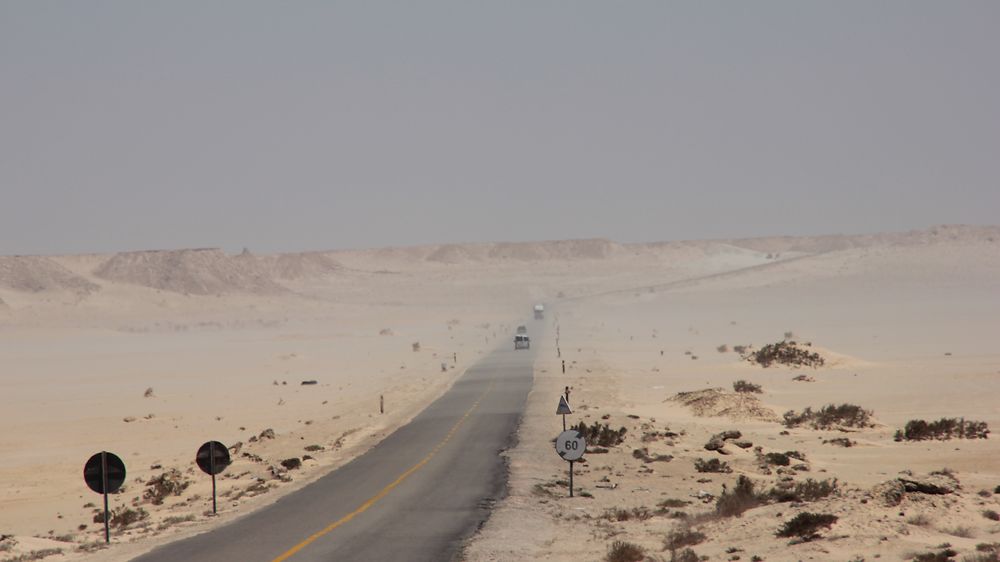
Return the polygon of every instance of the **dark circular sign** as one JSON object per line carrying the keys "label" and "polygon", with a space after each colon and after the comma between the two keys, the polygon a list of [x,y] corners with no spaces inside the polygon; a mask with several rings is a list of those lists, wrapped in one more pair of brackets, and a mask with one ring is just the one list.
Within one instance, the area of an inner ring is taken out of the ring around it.
{"label": "dark circular sign", "polygon": [[100,452],[90,457],[84,468],[84,478],[88,487],[96,493],[113,493],[121,487],[126,477],[126,470],[124,462],[115,454],[108,452]]}
{"label": "dark circular sign", "polygon": [[202,445],[199,449],[196,455],[196,462],[201,470],[210,475],[216,475],[224,471],[231,462],[231,459],[227,447],[223,444],[217,441],[209,441]]}

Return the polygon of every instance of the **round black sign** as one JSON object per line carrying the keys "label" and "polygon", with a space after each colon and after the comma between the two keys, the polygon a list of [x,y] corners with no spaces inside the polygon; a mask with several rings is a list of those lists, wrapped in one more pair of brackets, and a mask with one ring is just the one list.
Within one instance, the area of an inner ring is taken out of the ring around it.
{"label": "round black sign", "polygon": [[96,493],[113,493],[121,487],[126,477],[126,468],[122,460],[115,454],[108,452],[100,452],[90,457],[84,468],[84,478],[88,487]]}
{"label": "round black sign", "polygon": [[200,469],[206,473],[212,475],[216,475],[224,471],[231,462],[231,459],[227,447],[218,441],[209,441],[202,445],[199,449],[196,455],[196,462]]}

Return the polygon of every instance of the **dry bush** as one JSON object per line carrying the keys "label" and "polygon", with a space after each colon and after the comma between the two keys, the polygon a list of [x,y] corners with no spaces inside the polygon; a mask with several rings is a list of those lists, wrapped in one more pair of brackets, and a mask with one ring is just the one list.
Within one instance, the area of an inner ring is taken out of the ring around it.
{"label": "dry bush", "polygon": [[672,552],[671,555],[670,562],[700,562],[701,558],[697,555],[695,551],[689,548],[686,548],[679,552]]}
{"label": "dry bush", "polygon": [[645,507],[641,506],[630,509],[614,508],[606,510],[602,517],[609,520],[621,522],[633,520],[643,521],[651,518],[654,515]]}
{"label": "dry bush", "polygon": [[611,546],[605,558],[605,562],[641,562],[645,557],[645,550],[641,547],[632,543],[621,541],[614,541]]}
{"label": "dry bush", "polygon": [[952,558],[958,554],[957,552],[949,548],[943,550],[938,552],[930,552],[916,555],[912,558],[913,562],[952,562]]}
{"label": "dry bush", "polygon": [[733,387],[736,392],[751,393],[762,393],[762,387],[759,385],[751,383],[745,380],[738,380],[733,383]]}
{"label": "dry bush", "polygon": [[414,342],[410,345],[412,346],[412,351],[415,352],[419,352],[421,348],[421,346],[420,342]]}
{"label": "dry bush", "polygon": [[706,540],[706,535],[696,530],[686,528],[674,531],[668,534],[664,541],[664,548],[668,550],[674,551],[683,547],[692,546],[699,544]]}
{"label": "dry bush", "polygon": [[821,529],[829,528],[838,521],[838,517],[831,514],[820,514],[804,512],[798,514],[790,520],[784,523],[782,527],[777,531],[776,536],[788,538],[795,538],[805,541],[813,540],[818,537]]}
{"label": "dry bush", "polygon": [[823,440],[822,444],[829,444],[839,446],[846,448],[853,447],[857,443],[847,438],[833,438],[831,439]]}
{"label": "dry bush", "polygon": [[954,438],[963,439],[987,439],[990,432],[986,422],[974,421],[967,421],[963,418],[941,418],[940,420],[929,422],[922,420],[909,420],[903,430],[897,430],[894,437],[896,441],[945,440]]}
{"label": "dry bush", "polygon": [[[133,508],[125,508],[112,512],[109,525],[120,529],[124,529],[134,524],[149,518],[149,513],[141,508],[131,509]],[[100,521],[97,521],[97,516],[95,516],[95,523],[99,522],[103,523],[103,514],[99,514]]]}
{"label": "dry bush", "polygon": [[715,458],[707,459],[703,459],[699,458],[694,461],[694,466],[697,472],[702,473],[731,473],[732,470],[728,463]]}
{"label": "dry bush", "polygon": [[721,516],[728,517],[739,516],[747,510],[763,505],[768,502],[766,494],[761,494],[755,491],[755,487],[752,481],[744,475],[740,475],[734,488],[732,491],[724,491],[719,497],[716,502],[716,513]]}
{"label": "dry bush", "polygon": [[931,526],[932,520],[925,514],[921,513],[910,517],[906,520],[907,523],[915,526],[926,527]]}
{"label": "dry bush", "polygon": [[757,351],[749,352],[745,355],[746,360],[766,368],[773,364],[786,365],[792,367],[806,366],[815,368],[824,365],[825,361],[818,353],[809,351],[798,346],[795,341],[783,341],[766,345]]}
{"label": "dry bush", "polygon": [[965,526],[958,526],[953,528],[947,529],[942,529],[942,531],[953,536],[964,538],[971,538],[975,535],[971,527]]}
{"label": "dry bush", "polygon": [[800,413],[790,410],[783,415],[785,427],[795,427],[806,424],[814,429],[829,429],[837,427],[846,427],[865,428],[874,426],[871,420],[873,413],[856,405],[844,403],[839,405],[829,404],[814,412],[809,406]]}
{"label": "dry bush", "polygon": [[721,353],[725,353],[729,351],[729,346],[725,344],[721,344],[723,345],[720,345],[716,348],[717,352]]}
{"label": "dry bush", "polygon": [[181,472],[176,469],[172,469],[150,479],[146,484],[147,489],[143,492],[143,499],[149,501],[155,505],[161,505],[166,497],[173,496],[179,496],[191,484],[190,480],[185,479]]}
{"label": "dry bush", "polygon": [[589,445],[594,445],[602,447],[610,447],[618,445],[623,442],[627,430],[624,426],[617,430],[612,430],[608,424],[602,424],[596,420],[593,425],[588,427],[585,422],[581,422],[573,428],[581,433]]}
{"label": "dry bush", "polygon": [[772,500],[779,502],[809,502],[818,500],[832,495],[838,488],[837,479],[817,481],[810,478],[803,482],[797,482],[792,488],[784,490],[772,489],[769,495]]}

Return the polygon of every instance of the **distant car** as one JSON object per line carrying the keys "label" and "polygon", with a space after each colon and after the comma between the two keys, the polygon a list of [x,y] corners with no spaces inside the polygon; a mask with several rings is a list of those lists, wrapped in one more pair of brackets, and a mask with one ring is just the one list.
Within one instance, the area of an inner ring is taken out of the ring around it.
{"label": "distant car", "polygon": [[530,339],[527,335],[519,334],[514,337],[514,350],[523,349],[530,349]]}
{"label": "distant car", "polygon": [[544,319],[544,305],[540,304],[534,305],[534,319],[539,320]]}
{"label": "distant car", "polygon": [[526,326],[522,325],[519,325],[516,330],[516,334],[522,335],[527,334],[527,330]]}

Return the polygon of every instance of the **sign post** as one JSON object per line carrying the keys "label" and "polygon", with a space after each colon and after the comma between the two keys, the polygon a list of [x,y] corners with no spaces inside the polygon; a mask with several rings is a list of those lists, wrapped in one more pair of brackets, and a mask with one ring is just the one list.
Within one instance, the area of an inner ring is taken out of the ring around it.
{"label": "sign post", "polygon": [[558,415],[562,415],[563,431],[566,431],[566,415],[572,414],[572,412],[566,397],[561,396],[560,399],[556,414]]}
{"label": "sign post", "polygon": [[578,430],[568,430],[563,432],[557,437],[555,446],[556,450],[560,457],[569,462],[569,496],[573,498],[573,463],[583,457],[586,449],[586,442],[584,437]]}
{"label": "sign post", "polygon": [[217,514],[216,475],[224,471],[231,464],[231,459],[227,447],[223,444],[217,441],[210,441],[203,444],[198,450],[196,454],[196,463],[202,471],[212,476],[212,496],[213,514]]}
{"label": "sign post", "polygon": [[104,522],[106,543],[110,543],[109,516],[109,509],[108,494],[117,491],[125,481],[126,471],[123,461],[116,455],[109,452],[104,451],[92,455],[85,465],[84,470],[84,478],[87,485],[90,489],[97,493],[103,494],[104,506]]}

